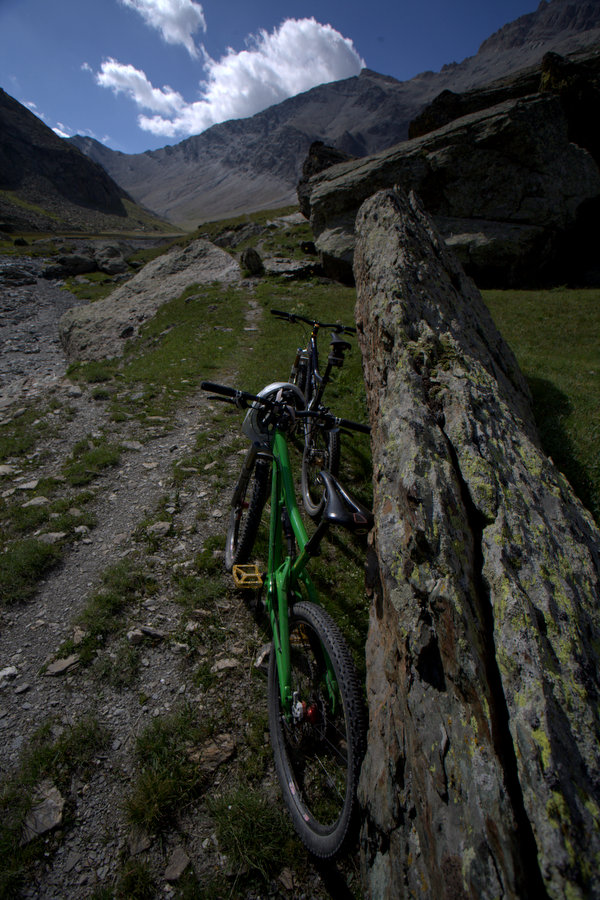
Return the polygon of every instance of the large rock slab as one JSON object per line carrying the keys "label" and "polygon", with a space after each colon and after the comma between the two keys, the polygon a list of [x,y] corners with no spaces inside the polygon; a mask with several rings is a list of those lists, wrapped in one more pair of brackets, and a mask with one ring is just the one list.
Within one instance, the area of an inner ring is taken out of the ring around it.
{"label": "large rock slab", "polygon": [[161,305],[177,297],[192,284],[231,283],[241,278],[239,264],[228,253],[205,240],[195,240],[184,248],[177,247],[149,263],[133,278],[102,300],[69,310],[62,318],[59,325],[61,342],[69,358],[86,360],[121,356],[126,340],[136,336],[141,325],[155,314]]}
{"label": "large rock slab", "polygon": [[375,524],[369,582],[373,596],[366,656],[369,717],[368,747],[359,790],[366,811],[362,845],[364,884],[369,898],[600,897],[600,680],[600,532],[563,477],[541,450],[532,417],[527,385],[472,282],[467,278],[415,196],[384,190],[364,204],[358,216],[355,261],[357,316],[372,429]]}
{"label": "large rock slab", "polygon": [[[359,205],[378,190],[396,186],[417,192],[431,215],[454,220],[454,248],[475,277],[483,277],[490,268],[496,277],[504,272],[507,246],[512,246],[510,280],[522,283],[540,276],[546,266],[555,265],[555,238],[574,226],[580,206],[600,194],[600,172],[590,152],[570,141],[568,123],[559,97],[538,94],[509,100],[462,117],[429,134],[405,142],[377,155],[335,165],[310,179],[310,221],[324,265],[333,276],[351,281],[354,243],[354,222]],[[471,238],[474,228],[485,236],[485,257],[482,245]]]}

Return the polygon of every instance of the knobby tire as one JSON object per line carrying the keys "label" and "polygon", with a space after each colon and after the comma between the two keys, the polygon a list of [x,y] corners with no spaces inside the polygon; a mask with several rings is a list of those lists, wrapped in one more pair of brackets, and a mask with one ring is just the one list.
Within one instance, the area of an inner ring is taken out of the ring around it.
{"label": "knobby tire", "polygon": [[269,492],[269,481],[270,467],[269,462],[257,455],[250,471],[242,471],[232,503],[225,548],[225,567],[230,572],[235,564],[243,564],[247,562],[253,549],[262,516],[263,509]]}
{"label": "knobby tire", "polygon": [[[301,722],[285,716],[282,710],[274,649],[270,655],[268,693],[270,735],[276,768],[284,799],[297,833],[309,851],[319,858],[331,858],[341,853],[354,835],[358,805],[356,794],[360,769],[365,749],[366,724],[359,679],[347,645],[337,625],[322,608],[312,603],[302,601],[293,606],[290,617],[290,645],[292,672],[292,689],[310,712]],[[337,687],[333,701],[326,685],[326,657],[331,661]]]}

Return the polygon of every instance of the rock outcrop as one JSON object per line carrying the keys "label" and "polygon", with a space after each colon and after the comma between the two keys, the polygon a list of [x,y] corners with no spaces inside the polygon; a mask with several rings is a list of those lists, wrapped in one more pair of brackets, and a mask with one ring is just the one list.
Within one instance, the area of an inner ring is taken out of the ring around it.
{"label": "rock outcrop", "polygon": [[96,359],[121,356],[126,340],[136,336],[142,324],[153,316],[161,305],[177,297],[192,284],[208,284],[218,281],[228,285],[241,277],[239,265],[229,254],[205,240],[195,240],[183,249],[177,247],[148,264],[135,276],[104,299],[69,310],[62,318],[59,326],[61,342],[69,359]]}
{"label": "rock outcrop", "polygon": [[467,278],[415,196],[384,190],[365,203],[358,214],[356,251],[357,317],[372,428],[375,526],[369,579],[373,595],[367,651],[369,738],[359,789],[366,816],[362,836],[364,885],[369,898],[600,898],[600,534],[593,520],[539,446],[525,381],[473,283]]}
{"label": "rock outcrop", "polygon": [[339,163],[356,158],[350,154],[327,145],[322,141],[314,141],[311,145],[302,167],[302,175],[297,187],[297,193],[300,210],[306,218],[310,218],[310,197],[311,189],[309,183],[311,178],[328,168]]}
{"label": "rock outcrop", "polygon": [[379,189],[400,185],[405,190],[415,190],[468,273],[482,286],[524,286],[552,278],[573,279],[598,257],[593,239],[588,260],[572,250],[582,245],[576,229],[598,236],[597,218],[600,205],[600,174],[597,156],[598,141],[596,121],[600,112],[600,92],[595,85],[599,57],[576,64],[552,55],[537,73],[538,92],[526,94],[536,80],[531,73],[462,97],[447,92],[426,110],[415,127],[417,137],[377,155],[331,167],[312,178],[304,189],[309,190],[310,220],[325,269],[332,277],[351,282],[355,216],[360,203]]}

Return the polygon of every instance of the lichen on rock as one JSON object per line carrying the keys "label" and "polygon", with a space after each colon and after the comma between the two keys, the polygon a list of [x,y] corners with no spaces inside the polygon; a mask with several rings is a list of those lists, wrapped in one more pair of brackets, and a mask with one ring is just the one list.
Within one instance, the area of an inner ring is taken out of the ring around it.
{"label": "lichen on rock", "polygon": [[370,897],[600,897],[600,748],[598,638],[600,631],[600,532],[561,474],[543,454],[534,424],[527,384],[478,293],[440,237],[417,198],[397,191],[380,191],[363,205],[357,218],[354,269],[357,287],[357,318],[372,426],[375,519],[371,571],[373,601],[367,650],[370,732],[360,791],[366,814],[363,836],[364,880]]}

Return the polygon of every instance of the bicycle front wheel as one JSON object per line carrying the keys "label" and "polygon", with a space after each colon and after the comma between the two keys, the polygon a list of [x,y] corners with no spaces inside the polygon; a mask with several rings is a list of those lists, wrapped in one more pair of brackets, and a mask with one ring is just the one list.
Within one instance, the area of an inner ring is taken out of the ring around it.
{"label": "bicycle front wheel", "polygon": [[319,477],[319,472],[324,469],[336,477],[339,471],[340,453],[340,437],[338,431],[326,431],[316,425],[307,425],[305,444],[303,452],[301,475],[301,484],[304,507],[311,517],[318,517],[323,509],[325,488]]}
{"label": "bicycle front wheel", "polygon": [[250,450],[246,459],[232,499],[230,516],[225,548],[225,566],[228,571],[232,570],[234,564],[242,564],[247,562],[254,546],[269,488],[269,475],[270,465],[267,460]]}
{"label": "bicycle front wheel", "polygon": [[276,768],[284,798],[297,833],[310,852],[323,859],[339,855],[353,835],[358,805],[356,794],[360,769],[365,749],[365,717],[359,681],[349,650],[338,627],[324,610],[312,603],[300,602],[293,607],[289,620],[292,688],[294,698],[290,715],[285,713],[281,703],[275,652],[271,653],[269,669],[268,694],[270,733]]}

